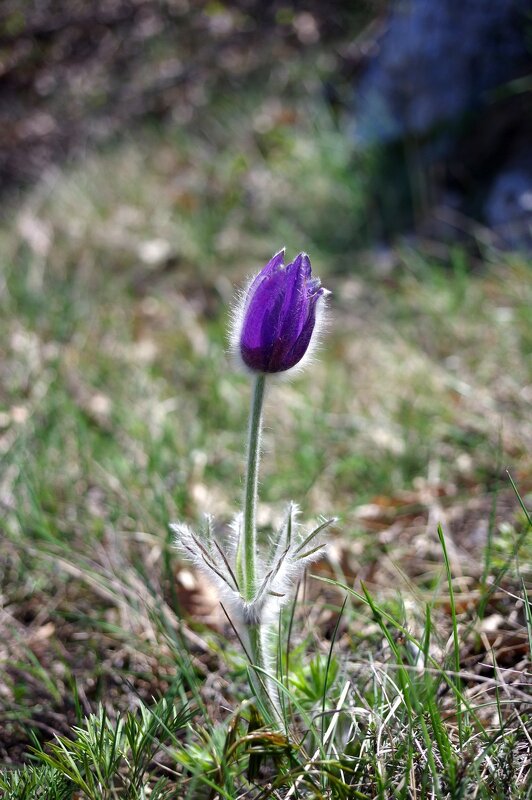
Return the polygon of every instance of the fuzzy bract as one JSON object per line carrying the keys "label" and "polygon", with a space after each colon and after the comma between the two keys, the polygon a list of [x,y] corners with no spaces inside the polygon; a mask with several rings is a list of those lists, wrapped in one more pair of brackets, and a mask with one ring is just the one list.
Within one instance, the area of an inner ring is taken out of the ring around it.
{"label": "fuzzy bract", "polygon": [[232,535],[224,547],[219,544],[211,529],[211,520],[207,518],[204,530],[199,536],[185,524],[174,524],[170,526],[175,535],[175,544],[216,587],[231,616],[233,622],[239,629],[243,625],[264,625],[275,621],[281,608],[289,598],[291,589],[301,577],[306,566],[321,557],[324,548],[320,535],[335,520],[323,518],[316,528],[305,534],[297,523],[298,507],[290,503],[283,523],[270,543],[269,553],[259,559],[258,581],[255,595],[250,602],[243,599],[237,577],[238,570],[236,561],[242,525],[241,514],[236,517],[232,526]]}

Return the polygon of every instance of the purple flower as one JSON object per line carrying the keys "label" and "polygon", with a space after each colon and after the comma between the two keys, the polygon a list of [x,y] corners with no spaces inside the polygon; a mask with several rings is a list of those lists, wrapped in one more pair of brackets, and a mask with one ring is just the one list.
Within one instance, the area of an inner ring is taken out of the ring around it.
{"label": "purple flower", "polygon": [[304,357],[309,355],[315,340],[325,296],[329,293],[321,286],[320,279],[312,278],[310,261],[306,253],[300,253],[291,264],[284,265],[284,249],[274,256],[262,270],[250,283],[243,295],[234,316],[232,339],[233,349],[249,370],[262,373],[276,373],[286,371],[301,363]]}

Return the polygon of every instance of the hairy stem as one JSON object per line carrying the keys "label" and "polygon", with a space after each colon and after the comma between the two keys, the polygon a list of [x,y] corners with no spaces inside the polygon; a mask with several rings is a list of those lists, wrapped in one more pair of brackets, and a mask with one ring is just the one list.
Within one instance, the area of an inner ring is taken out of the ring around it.
{"label": "hairy stem", "polygon": [[[268,689],[268,679],[266,673],[266,660],[264,651],[260,624],[247,625],[247,631],[250,650],[250,655],[252,662],[251,672],[250,676],[255,695],[262,702],[264,709],[275,717],[275,708],[272,698],[271,693]],[[257,670],[253,669],[254,666],[260,668]]]}
{"label": "hairy stem", "polygon": [[[263,402],[265,389],[266,376],[260,373],[255,379],[252,396],[249,421],[243,515],[243,532],[237,555],[237,578],[243,600],[249,603],[256,597],[259,586],[256,558],[257,548],[256,523],[256,512],[258,488],[258,475],[260,456]],[[263,639],[263,621],[246,623],[246,634],[251,662],[251,680],[254,692],[266,711],[275,718],[276,708],[266,672],[267,668],[267,657],[264,651],[265,643]]]}
{"label": "hairy stem", "polygon": [[256,539],[256,514],[258,479],[258,471],[260,456],[260,446],[262,422],[262,410],[266,376],[260,373],[255,380],[251,404],[248,434],[247,457],[247,465],[245,483],[243,518],[243,539],[241,543],[240,566],[242,585],[241,593],[245,601],[251,602],[257,590],[256,559],[257,544]]}

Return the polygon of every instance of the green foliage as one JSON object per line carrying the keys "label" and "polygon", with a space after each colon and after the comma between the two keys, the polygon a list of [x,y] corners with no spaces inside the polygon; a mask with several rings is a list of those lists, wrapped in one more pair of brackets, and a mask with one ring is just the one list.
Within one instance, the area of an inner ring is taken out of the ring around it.
{"label": "green foliage", "polygon": [[83,726],[73,727],[74,738],[58,737],[44,749],[35,749],[35,755],[49,766],[51,776],[60,775],[83,793],[87,800],[111,800],[118,795],[126,800],[142,800],[150,783],[150,797],[156,796],[162,799],[165,781],[160,780],[154,785],[148,771],[152,763],[161,750],[177,743],[179,734],[191,719],[191,711],[176,708],[170,697],[161,700],[151,708],[141,704],[137,712],[129,712],[115,721],[109,719],[103,707],[95,714],[85,719]]}
{"label": "green foliage", "polygon": [[290,684],[295,696],[304,707],[312,708],[326,697],[330,698],[331,688],[339,674],[339,663],[335,657],[331,658],[330,663],[325,656],[316,655],[309,660],[299,664],[290,675]]}
{"label": "green foliage", "polygon": [[28,765],[18,769],[7,769],[0,772],[0,788],[3,793],[3,800],[72,800],[74,788],[73,783],[61,771],[45,766]]}

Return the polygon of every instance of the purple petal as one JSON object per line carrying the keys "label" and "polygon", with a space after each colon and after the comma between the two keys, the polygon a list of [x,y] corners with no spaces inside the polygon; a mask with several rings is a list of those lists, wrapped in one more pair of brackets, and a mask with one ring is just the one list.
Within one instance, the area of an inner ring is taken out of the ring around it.
{"label": "purple petal", "polygon": [[283,268],[284,263],[285,247],[276,253],[254,279],[248,289],[248,296],[251,296],[258,286],[267,278],[274,273]]}
{"label": "purple petal", "polygon": [[307,351],[315,328],[317,303],[319,298],[323,296],[323,290],[316,293],[310,298],[307,317],[305,319],[298,337],[288,352],[286,352],[283,362],[282,370],[287,370],[299,363]]}
{"label": "purple petal", "polygon": [[273,340],[275,336],[284,297],[284,270],[269,275],[264,278],[249,297],[244,320],[241,338],[249,347],[261,346],[268,337]]}

